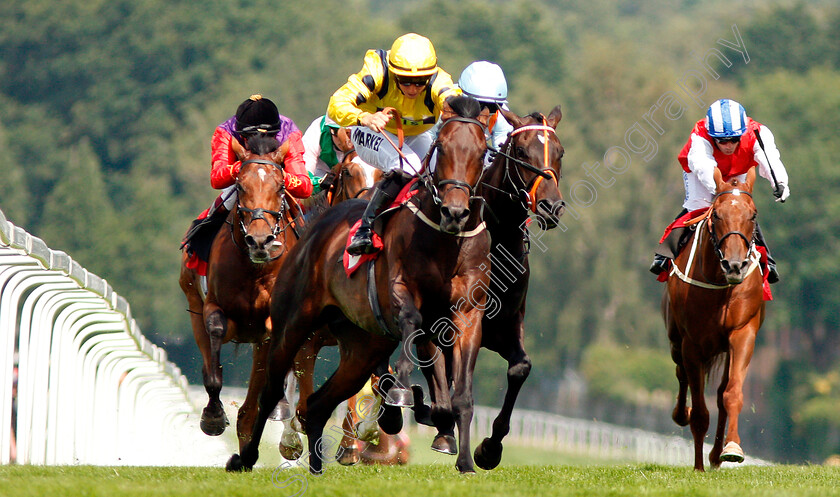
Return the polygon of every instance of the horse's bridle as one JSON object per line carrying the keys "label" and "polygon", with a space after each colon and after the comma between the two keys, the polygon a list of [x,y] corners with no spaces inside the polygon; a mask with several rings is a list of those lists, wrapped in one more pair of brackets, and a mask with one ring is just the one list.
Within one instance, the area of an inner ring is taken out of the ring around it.
{"label": "horse's bridle", "polygon": [[[483,169],[475,184],[470,184],[464,181],[456,179],[447,179],[439,180],[436,185],[427,165],[430,159],[435,150],[439,149],[441,145],[440,140],[436,139],[430,147],[424,162],[424,167],[419,175],[427,189],[431,192],[432,198],[436,205],[441,205],[443,201],[439,192],[445,187],[451,185],[450,191],[453,189],[461,189],[467,194],[471,201],[477,198],[474,194],[475,187],[480,183],[484,173]],[[483,135],[486,135],[487,129],[485,125],[476,119],[467,117],[455,116],[444,121],[437,135],[439,135],[443,128],[452,122],[461,122],[474,124],[480,127]],[[486,143],[485,145],[485,155],[487,152]]]}
{"label": "horse's bridle", "polygon": [[[720,246],[727,237],[734,235],[741,237],[744,241],[747,247],[748,253],[751,251],[755,242],[755,228],[751,240],[739,231],[731,231],[718,238],[713,227],[714,215],[714,202],[721,196],[726,194],[741,195],[749,196],[752,200],[752,196],[749,192],[737,189],[733,189],[720,192],[714,196],[712,201],[713,205],[709,210],[708,221],[710,241],[712,241],[713,247],[720,260],[723,261],[724,255]],[[752,223],[755,224],[754,218]]]}
{"label": "horse's bridle", "polygon": [[[272,223],[265,217],[265,214],[271,214],[276,219],[271,232],[276,239],[287,230],[291,223],[286,222],[281,228],[281,222],[284,218],[287,203],[285,196],[286,192],[285,185],[285,181],[282,181],[280,190],[281,204],[281,212],[259,208],[252,209],[241,206],[240,197],[241,196],[237,195],[237,219],[239,223],[239,229],[243,236],[248,236],[248,229],[253,222],[257,220],[264,220],[270,227]],[[283,166],[272,161],[261,159],[253,159],[242,162],[240,168],[252,163],[268,165],[273,166],[284,173]],[[233,233],[233,226],[231,223],[231,236],[234,244],[244,252],[248,249],[239,246]],[[246,226],[239,212],[251,214],[251,218]],[[285,246],[283,244],[281,252],[271,258],[266,262],[270,262],[280,257],[285,251]]]}
{"label": "horse's bridle", "polygon": [[[505,157],[505,177],[517,191],[517,196],[510,196],[519,200],[525,209],[537,213],[538,205],[536,201],[536,191],[544,179],[550,179],[559,186],[559,179],[557,174],[552,168],[548,167],[549,143],[548,133],[550,132],[556,135],[556,130],[547,124],[545,116],[541,115],[543,124],[526,125],[509,132],[506,141],[505,151],[498,150],[494,152]],[[544,159],[545,168],[539,168],[527,162],[513,156],[511,152],[513,148],[513,136],[525,131],[543,131]],[[523,178],[519,169],[511,167],[511,162],[535,174],[534,178],[527,182]],[[518,185],[510,171],[515,171]]]}

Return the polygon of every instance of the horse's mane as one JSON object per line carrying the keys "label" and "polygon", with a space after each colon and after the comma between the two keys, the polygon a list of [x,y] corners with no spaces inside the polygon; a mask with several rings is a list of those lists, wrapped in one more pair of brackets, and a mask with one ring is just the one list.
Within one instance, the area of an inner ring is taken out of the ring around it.
{"label": "horse's mane", "polygon": [[320,215],[331,207],[327,197],[327,191],[322,191],[305,199],[298,200],[299,202],[306,212],[306,223],[301,230],[301,234],[314,224],[313,221],[319,217]]}
{"label": "horse's mane", "polygon": [[541,123],[544,117],[544,115],[539,112],[536,111],[522,117],[526,118],[530,118],[529,117]]}
{"label": "horse's mane", "polygon": [[465,95],[459,95],[451,98],[447,101],[454,112],[460,117],[473,118],[477,117],[481,111],[481,104],[475,99]]}
{"label": "horse's mane", "polygon": [[253,153],[259,155],[264,155],[275,151],[280,145],[276,138],[276,134],[257,133],[247,136],[246,148]]}

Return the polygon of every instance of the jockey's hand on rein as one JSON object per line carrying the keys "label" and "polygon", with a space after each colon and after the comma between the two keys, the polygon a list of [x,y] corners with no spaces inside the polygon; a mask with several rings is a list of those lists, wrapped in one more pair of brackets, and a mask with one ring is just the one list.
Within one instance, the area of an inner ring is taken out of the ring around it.
{"label": "jockey's hand on rein", "polygon": [[322,177],[319,183],[319,188],[320,186],[321,191],[325,191],[329,189],[334,185],[336,177],[335,173],[331,171],[326,174],[326,175]]}

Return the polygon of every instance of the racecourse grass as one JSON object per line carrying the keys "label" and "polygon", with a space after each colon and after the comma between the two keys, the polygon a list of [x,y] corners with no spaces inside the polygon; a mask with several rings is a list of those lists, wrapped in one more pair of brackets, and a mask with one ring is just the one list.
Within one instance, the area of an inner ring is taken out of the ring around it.
{"label": "racecourse grass", "polygon": [[168,467],[97,467],[85,466],[63,467],[13,466],[0,467],[0,495],[9,497],[42,496],[201,496],[313,496],[393,497],[412,496],[432,497],[443,496],[707,496],[734,495],[740,496],[813,496],[840,495],[840,468],[818,466],[759,466],[731,468],[699,474],[690,468],[640,464],[594,465],[507,466],[466,476],[458,474],[451,465],[423,464],[403,467],[340,466],[330,465],[322,476],[314,477],[298,469],[276,470],[260,467],[249,473],[228,474],[222,468]]}

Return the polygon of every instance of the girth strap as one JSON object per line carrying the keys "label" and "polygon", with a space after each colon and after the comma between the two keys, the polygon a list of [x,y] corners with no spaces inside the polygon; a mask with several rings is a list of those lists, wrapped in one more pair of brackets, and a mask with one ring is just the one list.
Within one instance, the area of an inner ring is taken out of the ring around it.
{"label": "girth strap", "polygon": [[380,328],[378,334],[392,338],[398,341],[401,341],[401,336],[392,331],[387,325],[386,323],[379,304],[375,278],[375,265],[376,259],[371,259],[368,264],[368,276],[367,295],[370,307],[375,318]]}

